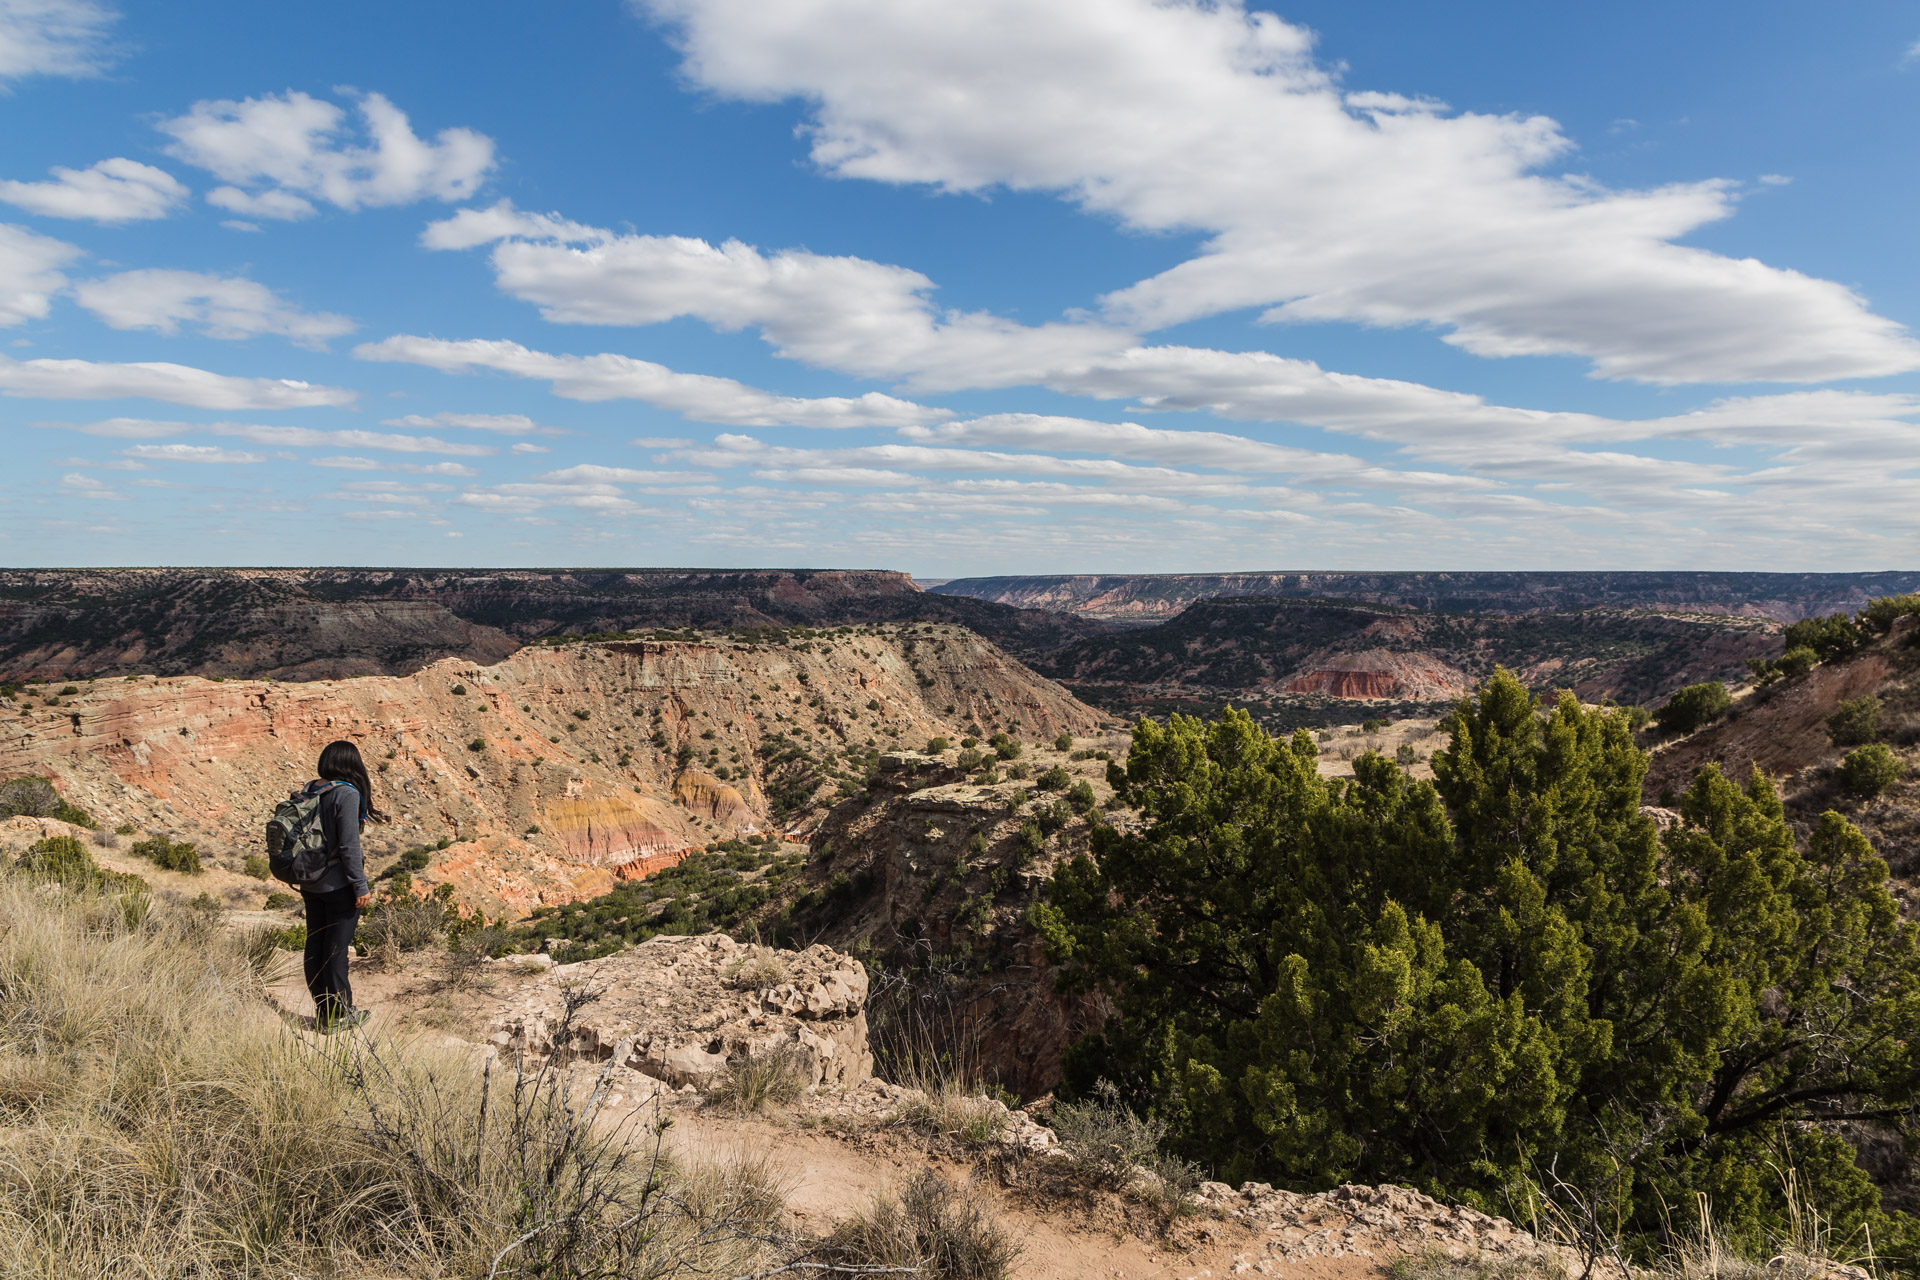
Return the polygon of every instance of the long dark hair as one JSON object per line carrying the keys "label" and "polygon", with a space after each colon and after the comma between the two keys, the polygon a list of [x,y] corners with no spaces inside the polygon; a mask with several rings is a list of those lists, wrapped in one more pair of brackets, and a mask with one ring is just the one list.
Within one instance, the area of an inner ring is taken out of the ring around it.
{"label": "long dark hair", "polygon": [[352,741],[338,740],[327,745],[320,754],[316,772],[321,780],[346,782],[354,787],[359,795],[362,821],[385,821],[387,816],[374,806],[369,775],[357,746]]}

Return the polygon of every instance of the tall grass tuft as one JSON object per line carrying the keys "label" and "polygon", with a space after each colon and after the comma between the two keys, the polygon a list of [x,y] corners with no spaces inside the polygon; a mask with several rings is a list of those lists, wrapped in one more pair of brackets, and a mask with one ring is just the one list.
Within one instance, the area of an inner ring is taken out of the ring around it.
{"label": "tall grass tuft", "polygon": [[274,959],[256,938],[224,930],[198,912],[133,911],[122,897],[24,875],[0,876],[0,1274],[43,1278],[379,1275],[420,1277],[734,1274],[766,1265],[780,1197],[760,1169],[688,1170],[665,1159],[658,1130],[631,1133],[602,1112],[609,1074],[507,1064],[360,1037],[310,1038],[294,1030],[266,1004],[262,968]]}

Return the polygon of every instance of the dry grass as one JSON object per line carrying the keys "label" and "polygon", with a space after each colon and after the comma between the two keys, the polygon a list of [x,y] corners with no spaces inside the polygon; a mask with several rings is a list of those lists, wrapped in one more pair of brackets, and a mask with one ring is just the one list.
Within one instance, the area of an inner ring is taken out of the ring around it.
{"label": "dry grass", "polygon": [[1001,1141],[1008,1123],[1004,1105],[954,1079],[926,1081],[903,1099],[891,1114],[892,1121],[968,1147],[990,1146]]}
{"label": "dry grass", "polygon": [[776,950],[767,946],[754,945],[746,954],[728,964],[721,975],[725,984],[735,989],[762,990],[787,982],[789,976],[787,967]]}
{"label": "dry grass", "polygon": [[811,1081],[808,1064],[796,1048],[782,1047],[756,1057],[745,1057],[729,1061],[725,1071],[709,1091],[710,1101],[743,1113],[761,1112],[773,1105],[785,1105],[799,1098]]}
{"label": "dry grass", "polygon": [[260,966],[274,957],[195,912],[151,913],[123,899],[18,876],[0,879],[0,1275],[71,1277],[549,1276],[734,1274],[768,1265],[779,1197],[762,1168],[676,1169],[663,1158],[657,1136],[627,1133],[600,1113],[607,1081],[583,1089],[568,1072],[497,1065],[485,1071],[471,1058],[352,1036],[318,1039],[300,1035],[268,1009]]}
{"label": "dry grass", "polygon": [[1001,1280],[1010,1275],[1019,1252],[1016,1242],[995,1220],[992,1202],[981,1188],[971,1182],[955,1185],[931,1170],[922,1169],[896,1191],[878,1194],[867,1209],[838,1224],[823,1254],[834,1267],[827,1275],[871,1274],[876,1268],[912,1268],[922,1280]]}

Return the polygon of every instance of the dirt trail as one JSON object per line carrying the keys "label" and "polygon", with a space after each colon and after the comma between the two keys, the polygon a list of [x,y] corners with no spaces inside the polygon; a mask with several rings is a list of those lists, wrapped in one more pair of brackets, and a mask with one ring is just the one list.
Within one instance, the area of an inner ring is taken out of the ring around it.
{"label": "dirt trail", "polygon": [[[796,1233],[819,1236],[877,1194],[930,1166],[952,1181],[976,1177],[987,1183],[1000,1206],[999,1219],[1022,1246],[1015,1275],[1023,1280],[1204,1280],[1237,1274],[1262,1256],[1261,1239],[1243,1223],[1204,1218],[1183,1221],[1166,1238],[1127,1215],[1116,1197],[1088,1194],[1065,1200],[1025,1186],[1000,1187],[991,1172],[935,1148],[911,1130],[886,1126],[835,1124],[831,1097],[808,1100],[765,1116],[738,1116],[705,1107],[695,1095],[670,1095],[664,1112],[673,1118],[667,1143],[688,1156],[767,1155],[783,1181],[791,1224]],[[368,1033],[483,1052],[481,1027],[532,978],[500,963],[481,984],[451,991],[439,980],[437,956],[424,952],[406,957],[397,969],[356,962],[352,977],[357,1003],[374,1014]],[[1307,1280],[1375,1280],[1385,1273],[1377,1260],[1353,1256],[1291,1262],[1266,1272]],[[284,1013],[303,1020],[312,1012],[295,956],[270,992]]]}

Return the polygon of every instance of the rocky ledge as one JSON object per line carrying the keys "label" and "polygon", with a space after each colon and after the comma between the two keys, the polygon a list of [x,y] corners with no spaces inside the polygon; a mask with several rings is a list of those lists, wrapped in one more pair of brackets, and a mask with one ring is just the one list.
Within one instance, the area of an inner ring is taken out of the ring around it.
{"label": "rocky ledge", "polygon": [[[510,1007],[488,1024],[489,1040],[505,1054],[570,1063],[614,1063],[619,1081],[636,1096],[671,1088],[709,1092],[731,1068],[775,1055],[788,1055],[800,1065],[809,1091],[852,1089],[873,1076],[864,1009],[869,981],[861,962],[820,944],[798,952],[741,944],[722,934],[693,937],[657,937],[614,957],[552,967],[514,994]],[[569,992],[596,993],[563,1028]]]}

